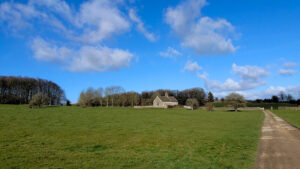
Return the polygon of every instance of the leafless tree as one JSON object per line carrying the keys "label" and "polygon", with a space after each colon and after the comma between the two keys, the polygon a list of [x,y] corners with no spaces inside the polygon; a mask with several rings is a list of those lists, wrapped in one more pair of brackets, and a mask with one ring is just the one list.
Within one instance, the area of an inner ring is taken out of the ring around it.
{"label": "leafless tree", "polygon": [[240,107],[245,107],[246,105],[246,101],[243,96],[237,93],[233,93],[229,94],[227,97],[226,95],[225,101],[227,104],[233,106],[235,111],[238,111],[236,110]]}

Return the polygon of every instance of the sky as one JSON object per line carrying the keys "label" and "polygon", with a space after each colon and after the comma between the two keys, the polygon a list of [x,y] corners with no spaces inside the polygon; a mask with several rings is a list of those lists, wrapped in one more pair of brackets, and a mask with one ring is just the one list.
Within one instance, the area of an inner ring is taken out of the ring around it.
{"label": "sky", "polygon": [[266,98],[277,95],[282,91],[291,94],[298,99],[300,95],[300,2],[295,0],[286,1],[282,0],[247,0],[243,1],[233,0],[150,0],[16,0],[0,0],[0,75],[9,76],[18,76],[40,78],[50,80],[61,86],[64,90],[68,99],[75,103],[78,99],[80,92],[90,87],[95,88],[113,86],[121,86],[127,91],[135,91],[139,92],[160,89],[184,90],[189,88],[200,87],[212,92],[218,97],[224,97],[233,91],[244,95],[247,99]]}

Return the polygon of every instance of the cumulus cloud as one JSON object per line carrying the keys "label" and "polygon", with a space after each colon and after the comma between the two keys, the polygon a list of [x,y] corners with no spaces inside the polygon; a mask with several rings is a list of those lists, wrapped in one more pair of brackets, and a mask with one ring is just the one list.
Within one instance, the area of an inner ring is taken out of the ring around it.
{"label": "cumulus cloud", "polygon": [[95,43],[99,42],[109,37],[114,34],[118,34],[129,29],[130,25],[129,21],[125,18],[124,14],[119,10],[116,1],[104,0],[91,0],[93,1],[88,1],[82,4],[81,4],[79,14],[78,12],[75,19],[77,27],[81,28],[84,33],[81,36],[81,38],[84,42]]}
{"label": "cumulus cloud", "polygon": [[105,46],[83,46],[78,50],[71,49],[64,47],[59,47],[54,44],[47,42],[43,39],[39,38],[35,38],[31,46],[34,53],[34,57],[38,60],[43,61],[59,62],[67,69],[73,72],[102,72],[121,69],[120,68],[129,66],[131,60],[133,56],[129,51],[118,49],[112,49]]}
{"label": "cumulus cloud", "polygon": [[212,80],[208,78],[208,74],[204,73],[202,74],[198,73],[198,77],[202,79],[204,82],[206,90],[207,89],[211,91],[222,92],[228,91],[232,92],[241,91],[252,89],[253,89],[260,86],[266,85],[266,82],[262,79],[270,74],[266,69],[256,66],[248,66],[250,65],[242,66],[238,66],[234,63],[232,66],[232,73],[238,76],[239,80],[240,81],[236,81],[231,78],[229,78],[223,82],[224,83],[214,80]]}
{"label": "cumulus cloud", "polygon": [[121,33],[130,29],[130,22],[126,18],[126,14],[125,14],[119,10],[117,1],[101,0],[92,0],[84,2],[80,6],[79,11],[72,10],[66,2],[62,0],[31,0],[26,4],[11,2],[5,2],[0,5],[0,17],[2,22],[6,22],[16,28],[32,26],[35,20],[47,25],[54,27],[63,32],[68,34],[68,38],[88,43],[98,43],[112,36],[112,35]]}
{"label": "cumulus cloud", "polygon": [[197,62],[188,61],[185,66],[184,69],[185,70],[186,70],[190,72],[196,72],[202,69],[203,68],[199,66]]}
{"label": "cumulus cloud", "polygon": [[248,65],[244,66],[238,66],[234,63],[232,66],[232,72],[240,77],[241,79],[246,80],[253,81],[257,81],[263,78],[264,77],[268,76],[269,72],[265,69],[257,66],[252,66]]}
{"label": "cumulus cloud", "polygon": [[[58,40],[47,41],[42,38],[36,38],[32,41],[31,46],[34,58],[41,61],[49,62],[53,62],[61,64],[70,71],[78,71],[82,72],[89,71],[94,71],[101,72],[120,69],[129,65],[133,55],[127,50],[109,48],[104,45],[105,41],[115,35],[128,31],[132,27],[129,18],[136,23],[137,23],[137,29],[146,36],[147,39],[154,41],[156,37],[145,29],[142,20],[136,15],[134,11],[129,12],[129,17],[121,8],[123,1],[99,0],[88,0],[79,5],[78,9],[73,8],[64,0],[28,0],[28,3],[20,3],[12,1],[0,3],[0,22],[2,26],[7,25],[12,29],[17,31],[28,28],[32,29],[36,32],[51,31],[51,34],[59,32],[58,36],[56,36]],[[68,44],[61,47],[56,44]],[[41,27],[39,31],[36,30]],[[33,35],[38,36],[43,37],[40,35]]]}
{"label": "cumulus cloud", "polygon": [[174,58],[181,55],[181,53],[175,49],[171,47],[168,47],[167,51],[163,52],[159,52],[159,55],[163,57],[170,58]]}
{"label": "cumulus cloud", "polygon": [[188,0],[180,4],[175,7],[169,7],[165,15],[165,19],[167,24],[169,24],[181,41],[182,46],[188,47],[193,49],[197,55],[203,55],[205,54],[210,55],[218,55],[232,53],[238,48],[234,46],[231,39],[229,35],[234,34],[234,28],[231,23],[230,23],[224,19],[217,19],[215,20],[209,17],[205,16],[201,16],[201,9],[207,4],[205,0]]}
{"label": "cumulus cloud", "polygon": [[291,69],[280,69],[279,72],[281,75],[288,76],[292,75],[296,73],[296,71]]}
{"label": "cumulus cloud", "polygon": [[45,41],[44,39],[40,38],[35,38],[32,43],[31,47],[34,53],[34,57],[38,60],[43,61],[58,62],[62,62],[67,60],[71,55],[72,51],[69,49],[65,47],[58,47],[54,44],[51,44]]}
{"label": "cumulus cloud", "polygon": [[136,11],[132,9],[130,9],[129,14],[130,19],[138,25],[136,26],[138,31],[144,35],[148,40],[153,42],[156,41],[157,38],[156,37],[153,33],[150,33],[149,30],[148,32],[144,26],[144,24],[142,20],[136,15]]}
{"label": "cumulus cloud", "polygon": [[123,67],[128,67],[133,56],[129,51],[127,51],[119,49],[113,49],[103,46],[96,47],[90,46],[83,46],[78,52],[76,57],[74,57],[68,69],[74,72],[90,72],[94,71],[99,72],[103,72],[113,70],[117,70]]}

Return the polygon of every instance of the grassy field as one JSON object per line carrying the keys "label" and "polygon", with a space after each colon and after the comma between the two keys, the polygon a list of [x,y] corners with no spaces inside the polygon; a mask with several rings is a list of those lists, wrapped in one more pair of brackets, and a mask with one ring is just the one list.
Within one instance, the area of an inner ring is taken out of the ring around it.
{"label": "grassy field", "polygon": [[229,112],[216,111],[208,112],[202,110],[194,111],[179,109],[143,109],[121,108],[91,108],[69,107],[47,107],[40,109],[30,109],[25,106],[18,106],[0,105],[0,168],[119,168],[189,168],[232,168],[243,169],[252,168],[255,159],[261,125],[264,117],[262,112],[257,111]]}
{"label": "grassy field", "polygon": [[291,124],[292,124],[298,127],[299,129],[300,127],[300,111],[298,110],[273,110],[273,112],[277,114],[277,115],[281,117]]}

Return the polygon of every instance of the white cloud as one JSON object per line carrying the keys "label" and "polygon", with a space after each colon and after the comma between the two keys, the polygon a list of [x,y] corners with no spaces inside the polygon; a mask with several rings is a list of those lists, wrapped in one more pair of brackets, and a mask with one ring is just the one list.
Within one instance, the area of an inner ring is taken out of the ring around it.
{"label": "white cloud", "polygon": [[276,87],[272,86],[266,89],[263,93],[264,95],[268,96],[277,95],[281,92],[282,92],[293,95],[296,98],[300,96],[300,85],[296,85],[294,86],[289,86],[285,87],[279,86]]}
{"label": "white cloud", "polygon": [[23,29],[27,27],[31,27],[32,26],[29,21],[31,19],[36,17],[40,17],[42,14],[36,10],[33,6],[29,5],[25,5],[20,3],[8,2],[4,2],[0,4],[0,23],[2,23],[9,26],[9,27],[15,31],[21,29]]}
{"label": "white cloud", "polygon": [[157,38],[156,37],[153,33],[148,32],[144,26],[144,24],[142,20],[137,16],[135,10],[131,9],[130,8],[129,15],[130,19],[137,24],[137,30],[145,36],[148,40],[153,42],[156,41]]}
{"label": "white cloud", "polygon": [[32,43],[31,47],[34,53],[34,57],[38,60],[43,61],[57,62],[61,62],[65,61],[70,57],[72,52],[70,49],[63,47],[58,48],[55,44],[51,44],[47,42],[44,39],[40,38],[35,38]]}
{"label": "white cloud", "polygon": [[233,73],[238,75],[241,79],[251,81],[257,81],[262,78],[268,76],[269,72],[265,69],[257,66],[248,66],[250,65],[242,66],[238,66],[234,63],[232,66],[232,71]]}
{"label": "white cloud", "polygon": [[296,73],[296,71],[291,69],[280,69],[279,72],[281,75],[288,76],[292,75]]}
{"label": "white cloud", "polygon": [[83,33],[81,37],[81,41],[92,43],[96,43],[101,41],[109,37],[114,34],[118,34],[129,29],[130,25],[129,21],[125,18],[124,14],[119,10],[117,5],[117,1],[103,0],[91,0],[81,4],[79,14],[78,12],[75,18],[74,18],[79,28],[82,28]]}
{"label": "white cloud", "polygon": [[185,70],[192,72],[196,72],[202,69],[203,68],[199,66],[197,62],[194,62],[188,61],[185,66],[184,69]]}
{"label": "white cloud", "polygon": [[168,47],[167,51],[163,52],[159,52],[159,55],[163,57],[170,58],[174,58],[181,55],[181,53],[175,49],[171,47]]}
{"label": "white cloud", "polygon": [[[127,15],[121,8],[122,0],[113,1],[109,0],[88,0],[79,5],[78,11],[63,0],[30,0],[26,3],[18,3],[13,1],[0,3],[0,24],[9,26],[13,30],[19,31],[20,29],[31,28],[34,33],[42,33],[34,36],[42,36],[44,31],[58,32],[61,33],[56,37],[62,41],[60,42],[57,40],[49,42],[41,38],[35,38],[32,43],[31,46],[35,59],[47,62],[53,62],[61,64],[70,71],[84,72],[91,71],[101,72],[119,69],[130,65],[130,62],[133,56],[129,51],[116,48],[114,49],[106,47],[103,43],[114,35],[122,33],[127,31],[131,28],[131,24]],[[145,29],[142,20],[132,13],[131,16],[137,24],[138,30],[144,34],[150,40],[155,40],[154,35],[150,33]],[[68,44],[61,47],[56,44]],[[76,49],[67,46],[79,46]],[[41,25],[44,28],[38,30]]]}
{"label": "white cloud", "polygon": [[78,50],[74,50],[64,47],[58,47],[54,44],[51,44],[40,38],[36,38],[32,44],[32,49],[34,53],[34,57],[38,60],[45,61],[58,62],[64,66],[67,69],[74,72],[102,72],[121,69],[120,68],[129,66],[131,60],[133,56],[129,51],[118,49],[113,49],[103,46],[83,46]]}
{"label": "white cloud", "polygon": [[14,28],[25,28],[39,22],[42,24],[49,25],[63,32],[66,37],[70,39],[93,44],[101,42],[106,39],[110,38],[112,35],[119,34],[130,29],[130,23],[125,15],[119,8],[119,1],[99,0],[90,0],[81,4],[78,11],[73,10],[64,0],[31,0],[26,4],[11,2],[5,2],[0,5],[0,22],[6,22]]}
{"label": "white cloud", "polygon": [[295,62],[288,62],[284,63],[283,67],[286,68],[293,68],[298,66],[299,65]]}
{"label": "white cloud", "polygon": [[207,74],[206,73],[202,74],[198,73],[198,77],[202,79],[204,81],[205,87],[207,90],[219,92],[223,92],[228,91],[232,92],[241,91],[252,89],[253,89],[260,86],[266,85],[266,82],[262,79],[267,76],[268,76],[269,72],[267,70],[257,66],[248,66],[250,65],[242,66],[238,66],[234,63],[232,66],[232,72],[239,77],[239,81],[232,80],[234,79],[229,78],[224,82],[223,83],[215,80],[211,80],[209,79]]}
{"label": "white cloud", "polygon": [[63,0],[29,0],[28,6],[45,7],[50,10],[61,15],[62,16],[70,20],[74,19],[73,18],[72,10],[71,9],[69,5]]}
{"label": "white cloud", "polygon": [[299,65],[295,62],[285,62],[283,65],[283,69],[282,67],[279,71],[279,74],[283,76],[290,76],[296,74],[296,70],[292,69],[298,66]]}
{"label": "white cloud", "polygon": [[234,34],[234,27],[229,22],[224,19],[219,19],[215,20],[209,17],[205,16],[201,16],[201,9],[207,4],[205,0],[188,0],[173,8],[171,7],[168,8],[165,17],[166,21],[175,32],[180,39],[183,46],[193,48],[196,54],[201,55],[207,54],[210,55],[218,55],[230,53],[234,52],[238,48],[233,45],[231,40],[228,35]]}
{"label": "white cloud", "polygon": [[251,89],[256,87],[260,85],[254,84],[247,84],[242,81],[238,82],[234,81],[233,79],[229,78],[224,82],[223,83],[216,80],[210,80],[207,75],[202,74],[198,74],[198,77],[202,79],[204,81],[205,87],[208,90],[217,92],[230,91],[239,91]]}
{"label": "white cloud", "polygon": [[74,72],[90,72],[94,71],[98,72],[102,72],[114,70],[117,70],[123,67],[126,67],[130,65],[130,62],[133,56],[129,51],[127,51],[119,49],[111,49],[107,47],[103,47],[83,46],[78,53],[78,57],[75,57],[72,62],[68,69]]}

